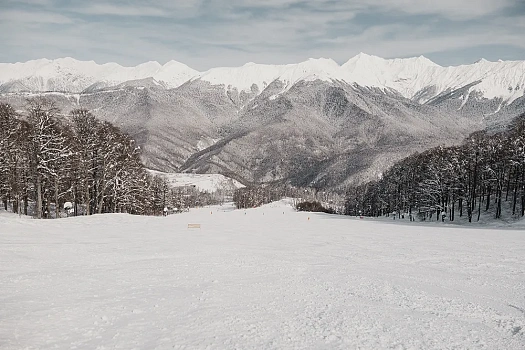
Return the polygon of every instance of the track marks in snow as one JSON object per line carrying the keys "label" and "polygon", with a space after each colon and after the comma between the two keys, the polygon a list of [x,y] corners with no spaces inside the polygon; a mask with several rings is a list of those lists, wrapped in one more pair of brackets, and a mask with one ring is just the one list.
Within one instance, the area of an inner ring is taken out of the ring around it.
{"label": "track marks in snow", "polygon": [[[272,349],[354,349],[522,349],[525,344],[524,286],[525,246],[522,232],[515,231],[478,230],[396,225],[315,214],[295,213],[287,208],[276,206],[244,211],[210,209],[162,218],[143,218],[120,215],[101,216],[44,222],[37,232],[31,222],[3,219],[7,230],[0,234],[0,339],[6,349],[31,348],[77,348],[220,349],[249,348]],[[187,222],[201,222],[201,230],[187,230]]]}

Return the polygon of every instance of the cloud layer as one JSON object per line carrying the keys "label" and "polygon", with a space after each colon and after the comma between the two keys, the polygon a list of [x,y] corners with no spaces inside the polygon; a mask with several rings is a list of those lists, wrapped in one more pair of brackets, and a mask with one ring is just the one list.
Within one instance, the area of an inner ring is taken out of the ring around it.
{"label": "cloud layer", "polygon": [[94,60],[100,63],[113,61],[126,65],[133,65],[154,59],[162,63],[174,59],[185,63],[196,69],[202,70],[217,66],[238,66],[250,61],[261,63],[288,63],[301,61],[311,57],[330,57],[341,63],[361,51],[385,57],[401,57],[424,55],[443,65],[469,63],[482,56],[487,59],[525,59],[525,40],[521,39],[525,28],[525,7],[520,0],[437,0],[357,0],[353,1],[337,0],[304,1],[300,0],[229,0],[127,1],[5,0],[0,5],[0,62],[13,62],[45,57],[49,59],[68,56],[83,60]]}

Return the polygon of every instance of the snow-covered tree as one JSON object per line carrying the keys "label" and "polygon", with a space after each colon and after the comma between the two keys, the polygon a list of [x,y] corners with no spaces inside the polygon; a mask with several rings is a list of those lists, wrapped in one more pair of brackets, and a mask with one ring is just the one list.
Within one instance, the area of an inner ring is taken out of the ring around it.
{"label": "snow-covered tree", "polygon": [[17,146],[16,144],[17,140],[16,133],[19,123],[16,118],[16,114],[13,108],[7,104],[0,104],[0,198],[6,211],[8,208],[8,201],[13,193],[13,176],[16,166],[17,157],[16,150]]}
{"label": "snow-covered tree", "polygon": [[61,182],[65,176],[64,170],[64,166],[72,155],[68,139],[65,135],[61,125],[57,119],[57,115],[59,111],[53,103],[48,100],[41,98],[36,98],[29,101],[28,110],[28,120],[30,124],[30,129],[29,140],[31,169],[36,191],[35,197],[37,218],[49,217],[50,205],[53,195],[55,198],[55,206],[57,206],[58,193]]}
{"label": "snow-covered tree", "polygon": [[421,219],[430,218],[435,212],[439,218],[440,213],[447,215],[449,220],[454,220],[458,210],[460,217],[466,214],[469,222],[480,219],[481,212],[492,210],[496,219],[501,218],[503,214],[503,202],[512,198],[512,211],[507,215],[516,215],[518,199],[521,199],[521,216],[525,215],[525,114],[515,119],[508,130],[500,133],[475,132],[468,137],[462,145],[451,147],[437,147],[419,154],[415,154],[397,163],[384,173],[380,180],[352,188],[348,191],[345,212],[351,215],[361,214],[375,216],[396,212],[412,213],[416,209]]}

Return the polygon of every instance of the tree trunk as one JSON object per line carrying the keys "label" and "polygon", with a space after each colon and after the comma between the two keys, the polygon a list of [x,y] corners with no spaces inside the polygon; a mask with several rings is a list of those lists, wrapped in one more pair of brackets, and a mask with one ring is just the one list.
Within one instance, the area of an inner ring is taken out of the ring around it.
{"label": "tree trunk", "polygon": [[521,175],[521,216],[524,216],[525,210],[525,185],[524,181],[525,173],[525,169],[523,169]]}
{"label": "tree trunk", "polygon": [[506,190],[506,194],[505,201],[508,201],[509,190],[510,186],[510,180],[512,171],[510,170],[513,168],[509,168],[509,171],[507,179]]}
{"label": "tree trunk", "polygon": [[98,203],[98,214],[101,214],[103,211],[104,194],[105,192],[103,186],[102,187],[101,185],[102,189],[99,195],[100,195],[100,199]]}
{"label": "tree trunk", "polygon": [[12,202],[12,209],[13,213],[19,214],[18,213],[19,207],[18,196],[17,194],[17,196]]}
{"label": "tree trunk", "polygon": [[98,154],[97,150],[96,152],[95,150],[94,155],[92,162],[94,170],[93,175],[92,199],[92,207],[90,211],[90,215],[96,213],[97,208],[98,192],[98,183],[97,185],[99,175],[97,170],[98,170],[96,165],[95,160]]}
{"label": "tree trunk", "polygon": [[473,211],[475,207],[477,180],[478,174],[477,176],[478,157],[478,153],[476,152],[475,164],[474,168],[472,184],[471,190],[472,190],[471,196],[469,200],[468,211],[469,224],[471,221],[472,223],[472,217]]}
{"label": "tree trunk", "polygon": [[498,193],[497,204],[496,213],[496,217],[497,219],[501,218],[501,214],[502,194],[503,190],[501,189],[499,189]]}
{"label": "tree trunk", "polygon": [[515,170],[514,192],[513,190],[513,204],[512,215],[514,216],[516,212],[517,197],[518,183],[518,178],[519,174],[517,170],[516,172]]}
{"label": "tree trunk", "polygon": [[450,221],[454,221],[455,215],[455,200],[454,195],[453,195],[450,212]]}
{"label": "tree trunk", "polygon": [[[498,187],[499,191],[497,201],[497,208],[496,212],[497,216],[496,218],[501,218],[502,208],[502,196],[503,190],[502,185],[502,181],[498,181]],[[503,180],[502,178],[501,180]]]}
{"label": "tree trunk", "polygon": [[74,211],[73,215],[76,216],[78,215],[78,191],[76,183],[75,182],[74,191],[73,189],[74,197]]}
{"label": "tree trunk", "polygon": [[478,214],[477,219],[478,223],[480,219],[481,208],[482,202],[482,198],[483,194],[480,193],[478,207]]}
{"label": "tree trunk", "polygon": [[90,180],[86,179],[85,194],[85,210],[84,215],[90,215],[90,194],[89,185],[89,181]]}
{"label": "tree trunk", "polygon": [[24,195],[24,215],[28,216],[28,196],[26,195]]}
{"label": "tree trunk", "polygon": [[485,210],[486,212],[489,208],[490,202],[491,189],[491,186],[489,185],[487,188],[487,200]]}
{"label": "tree trunk", "polygon": [[59,217],[59,180],[57,175],[55,178],[55,194],[55,219],[58,219]]}
{"label": "tree trunk", "polygon": [[40,219],[42,218],[42,194],[41,175],[37,173],[36,194],[36,210],[37,218]]}

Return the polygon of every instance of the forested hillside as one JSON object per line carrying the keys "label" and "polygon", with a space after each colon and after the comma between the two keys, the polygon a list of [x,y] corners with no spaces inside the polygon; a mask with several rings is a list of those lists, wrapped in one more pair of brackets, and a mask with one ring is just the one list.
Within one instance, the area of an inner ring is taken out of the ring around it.
{"label": "forested hillside", "polygon": [[[160,176],[152,176],[146,170],[140,160],[140,149],[130,137],[108,122],[102,122],[86,109],[76,109],[64,116],[52,101],[42,98],[27,100],[27,107],[23,113],[18,113],[8,104],[0,104],[0,198],[3,209],[26,215],[33,215],[38,218],[57,218],[67,202],[71,203],[69,214],[73,215],[122,212],[147,215],[160,215],[166,206],[177,207],[195,205],[197,201],[195,191],[169,187],[166,179]],[[199,202],[203,203],[208,199],[201,197]]]}
{"label": "forested hillside", "polygon": [[380,179],[348,190],[346,205],[346,214],[353,215],[378,216],[395,214],[399,217],[405,214],[414,219],[416,215],[423,220],[434,214],[439,217],[446,216],[447,220],[453,221],[459,216],[466,216],[469,222],[478,220],[483,212],[492,212],[496,219],[523,216],[525,212],[525,114],[515,119],[506,131],[495,133],[490,133],[486,131],[476,132],[470,135],[461,146],[449,147],[437,147],[424,152],[412,155],[397,163],[382,175]]}

